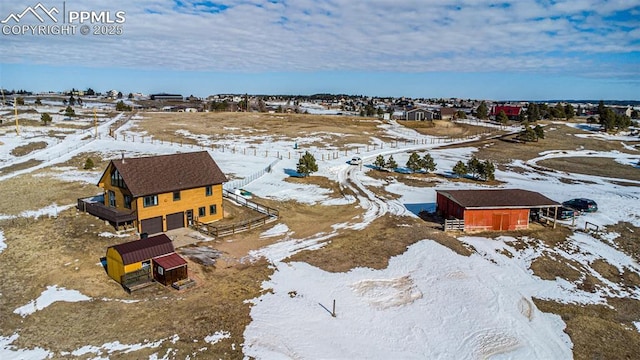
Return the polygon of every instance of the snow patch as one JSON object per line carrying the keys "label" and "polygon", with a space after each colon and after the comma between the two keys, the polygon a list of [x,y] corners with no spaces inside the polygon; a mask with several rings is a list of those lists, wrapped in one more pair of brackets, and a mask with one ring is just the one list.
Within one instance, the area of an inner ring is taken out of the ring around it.
{"label": "snow patch", "polygon": [[204,340],[206,342],[213,345],[222,340],[228,338],[230,338],[231,334],[230,332],[226,331],[219,331],[217,332],[216,332],[211,335],[205,337]]}
{"label": "snow patch", "polygon": [[47,290],[43,291],[38,298],[29,302],[29,303],[14,310],[14,313],[25,317],[47,307],[57,301],[72,302],[88,301],[92,299],[75,290],[68,290],[64,288],[58,288],[57,285],[47,286]]}
{"label": "snow patch", "polygon": [[289,229],[287,225],[282,223],[279,223],[270,229],[261,233],[259,238],[266,238],[279,236],[284,235],[289,231]]}

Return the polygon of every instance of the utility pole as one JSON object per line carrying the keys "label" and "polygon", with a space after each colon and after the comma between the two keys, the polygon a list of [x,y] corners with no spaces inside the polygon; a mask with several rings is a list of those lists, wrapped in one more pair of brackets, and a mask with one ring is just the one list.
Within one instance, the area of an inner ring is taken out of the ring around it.
{"label": "utility pole", "polygon": [[16,132],[19,137],[20,134],[18,118],[17,101],[17,96],[16,98],[14,94],[14,112],[15,120]]}
{"label": "utility pole", "polygon": [[94,108],[94,122],[95,134],[95,138],[99,137],[98,136],[98,132],[97,117],[97,111],[95,107]]}

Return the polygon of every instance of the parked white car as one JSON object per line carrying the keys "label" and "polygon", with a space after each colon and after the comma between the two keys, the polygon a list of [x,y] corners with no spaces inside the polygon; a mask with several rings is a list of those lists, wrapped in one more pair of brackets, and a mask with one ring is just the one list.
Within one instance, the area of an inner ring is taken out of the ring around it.
{"label": "parked white car", "polygon": [[359,157],[353,157],[349,162],[349,164],[354,165],[361,165],[362,163],[362,159]]}

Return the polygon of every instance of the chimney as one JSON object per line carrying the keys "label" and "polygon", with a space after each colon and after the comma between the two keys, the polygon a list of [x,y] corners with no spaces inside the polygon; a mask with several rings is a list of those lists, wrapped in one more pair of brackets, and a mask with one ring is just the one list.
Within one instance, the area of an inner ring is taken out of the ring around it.
{"label": "chimney", "polygon": [[121,155],[121,159],[123,164],[125,163],[125,159],[124,152],[122,152]]}

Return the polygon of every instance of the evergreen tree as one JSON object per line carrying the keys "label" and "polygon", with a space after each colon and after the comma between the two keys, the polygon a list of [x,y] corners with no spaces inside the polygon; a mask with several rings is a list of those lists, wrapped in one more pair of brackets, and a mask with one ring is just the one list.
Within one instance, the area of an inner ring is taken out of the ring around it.
{"label": "evergreen tree", "polygon": [[318,166],[315,157],[310,153],[307,150],[304,155],[299,159],[297,166],[296,171],[304,177],[305,177],[314,172],[318,171]]}
{"label": "evergreen tree", "polygon": [[420,167],[424,169],[428,172],[431,172],[436,170],[436,165],[434,160],[432,156],[428,153],[424,155],[422,159],[420,159]]}
{"label": "evergreen tree", "polygon": [[130,111],[132,110],[131,106],[127,105],[121,100],[116,104],[116,111]]}
{"label": "evergreen tree", "polygon": [[386,163],[385,164],[385,168],[390,169],[392,170],[397,168],[398,167],[397,163],[394,159],[392,155],[390,155],[390,156]]}
{"label": "evergreen tree", "polygon": [[575,114],[576,114],[573,106],[569,103],[568,103],[564,106],[564,110],[565,118],[568,120],[574,118]]}
{"label": "evergreen tree", "polygon": [[24,105],[24,98],[22,97],[16,97],[15,100],[16,105],[20,106]]}
{"label": "evergreen tree", "polygon": [[95,96],[95,92],[92,88],[88,88],[85,92],[86,95],[89,96]]}
{"label": "evergreen tree", "polygon": [[118,92],[117,94],[117,98],[120,99],[124,98],[123,97],[123,96],[122,92]]}
{"label": "evergreen tree", "polygon": [[540,139],[544,139],[544,129],[540,125],[536,125],[533,129],[533,130],[535,133],[537,138]]}
{"label": "evergreen tree", "polygon": [[483,120],[488,118],[488,110],[485,101],[482,101],[476,110],[476,115],[479,119],[483,119]]}
{"label": "evergreen tree", "polygon": [[458,161],[453,168],[453,173],[459,177],[462,177],[466,175],[468,171],[467,166],[462,161]]}
{"label": "evergreen tree", "polygon": [[382,155],[378,155],[375,160],[374,162],[374,166],[375,166],[378,168],[384,168],[386,163],[384,158]]}
{"label": "evergreen tree", "polygon": [[604,104],[603,100],[600,100],[598,106],[597,114],[601,117],[605,114],[605,110],[606,108]]}
{"label": "evergreen tree", "polygon": [[526,125],[524,130],[519,133],[518,138],[519,139],[525,142],[528,142],[537,140],[537,137],[535,131],[528,125]]}
{"label": "evergreen tree", "polygon": [[52,120],[52,117],[47,113],[42,113],[41,117],[41,121],[43,122],[45,126],[49,124]]}
{"label": "evergreen tree", "polygon": [[485,160],[485,161],[481,163],[480,175],[484,181],[491,181],[495,180],[495,168],[494,164],[490,161],[489,160]]}
{"label": "evergreen tree", "polygon": [[413,152],[410,156],[405,166],[413,172],[416,172],[423,168],[420,157],[417,153]]}
{"label": "evergreen tree", "polygon": [[457,110],[454,115],[454,119],[466,119],[467,117],[465,112],[461,110]]}
{"label": "evergreen tree", "polygon": [[540,118],[539,108],[537,104],[535,103],[529,103],[526,114],[527,114],[527,120],[530,122],[535,122],[539,120]]}
{"label": "evergreen tree", "polygon": [[74,106],[76,103],[76,99],[72,96],[74,95],[70,95],[68,102],[68,103],[70,106]]}
{"label": "evergreen tree", "polygon": [[502,124],[506,124],[508,121],[509,120],[506,114],[502,109],[497,116],[495,120]]}
{"label": "evergreen tree", "polygon": [[94,168],[94,163],[92,159],[91,158],[87,158],[85,164],[84,163],[84,168],[85,170],[89,170]]}
{"label": "evergreen tree", "polygon": [[131,93],[128,94],[128,99],[131,100],[134,98],[134,95]]}
{"label": "evergreen tree", "polygon": [[564,118],[566,117],[564,109],[564,107],[561,103],[557,103],[551,110],[551,113],[552,117],[557,118]]}
{"label": "evergreen tree", "polygon": [[70,117],[76,116],[74,109],[70,106],[67,106],[67,107],[64,114],[65,116]]}
{"label": "evergreen tree", "polygon": [[35,99],[34,105],[38,106],[42,105],[41,100],[39,97],[37,99],[36,97],[36,101]]}
{"label": "evergreen tree", "polygon": [[481,169],[481,163],[474,155],[467,163],[467,169],[471,176],[477,179]]}

